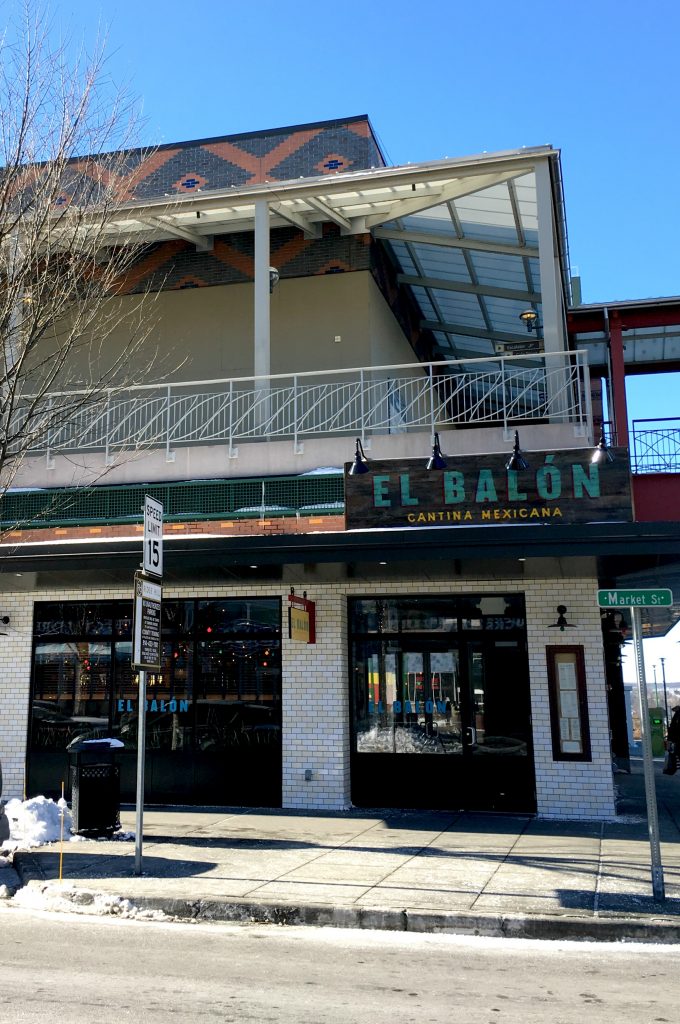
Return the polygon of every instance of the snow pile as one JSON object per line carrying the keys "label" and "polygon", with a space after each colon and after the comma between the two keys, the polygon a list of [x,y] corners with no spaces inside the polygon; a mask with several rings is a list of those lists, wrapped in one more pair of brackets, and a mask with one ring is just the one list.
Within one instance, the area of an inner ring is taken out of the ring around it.
{"label": "snow pile", "polygon": [[27,909],[36,910],[85,914],[97,916],[115,916],[128,919],[151,920],[167,920],[167,916],[160,910],[139,908],[130,900],[117,895],[93,892],[68,885],[32,881],[18,891],[14,897],[13,903]]}
{"label": "snow pile", "polygon": [[10,823],[10,839],[3,844],[2,849],[6,851],[10,850],[34,848],[47,843],[59,841],[62,834],[62,813],[63,815],[63,838],[69,840],[72,819],[65,800],[61,799],[57,802],[43,796],[38,796],[23,802],[17,799],[10,800],[4,808]]}

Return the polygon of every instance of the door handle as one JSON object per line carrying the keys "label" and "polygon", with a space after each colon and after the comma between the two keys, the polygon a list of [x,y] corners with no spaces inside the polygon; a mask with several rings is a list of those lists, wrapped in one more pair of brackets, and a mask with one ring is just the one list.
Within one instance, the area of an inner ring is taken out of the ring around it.
{"label": "door handle", "polygon": [[472,726],[468,726],[466,729],[467,737],[469,741],[470,745],[476,745],[477,741],[477,735],[476,728]]}

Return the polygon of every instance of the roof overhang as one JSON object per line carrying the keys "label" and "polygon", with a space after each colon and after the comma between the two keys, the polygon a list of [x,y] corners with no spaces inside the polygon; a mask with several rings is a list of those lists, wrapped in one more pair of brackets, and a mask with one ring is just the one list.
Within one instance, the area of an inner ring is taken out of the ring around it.
{"label": "roof overhang", "polygon": [[293,224],[312,234],[323,222],[334,222],[347,234],[364,233],[411,211],[430,208],[438,203],[476,192],[527,173],[541,160],[559,161],[559,152],[547,146],[468,157],[281,181],[215,190],[122,203],[110,221],[109,233],[118,241],[126,239],[153,241],[178,237],[177,231],[189,232],[193,239],[203,239],[216,234],[253,230],[256,202],[265,199],[270,205],[273,226]]}
{"label": "roof overhang", "polygon": [[[626,523],[605,522],[582,525],[542,525],[416,528],[259,536],[167,536],[164,541],[167,568],[213,566],[217,560],[224,565],[259,564],[331,563],[397,561],[403,562],[426,559],[480,559],[596,556],[601,559],[616,559],[616,576],[633,570],[630,560],[639,557],[659,556],[680,558],[680,526],[675,523]],[[0,546],[0,573],[36,571],[92,569],[98,559],[106,559],[107,567],[137,569],[140,556],[140,538],[136,536],[103,540],[4,544]]]}

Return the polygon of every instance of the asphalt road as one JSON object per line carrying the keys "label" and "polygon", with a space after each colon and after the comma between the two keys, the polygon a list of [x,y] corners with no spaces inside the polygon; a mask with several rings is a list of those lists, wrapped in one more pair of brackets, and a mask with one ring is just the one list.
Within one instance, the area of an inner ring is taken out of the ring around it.
{"label": "asphalt road", "polygon": [[314,1024],[408,1024],[449,1024],[453,1020],[473,1024],[633,1024],[677,1023],[680,947],[534,942],[394,933],[246,925],[172,924],[45,914],[0,906],[0,1024],[86,1024],[138,1021],[147,1024],[172,1021],[271,1022]]}

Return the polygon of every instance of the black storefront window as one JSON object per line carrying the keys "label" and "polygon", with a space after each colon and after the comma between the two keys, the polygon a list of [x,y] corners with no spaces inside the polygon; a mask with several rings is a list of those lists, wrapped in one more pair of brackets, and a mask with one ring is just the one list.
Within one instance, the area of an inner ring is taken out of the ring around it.
{"label": "black storefront window", "polygon": [[458,622],[449,598],[423,598],[361,599],[351,602],[350,609],[351,628],[353,633],[410,633],[414,632],[443,633],[455,632],[458,627]]}
{"label": "black storefront window", "polygon": [[[268,764],[261,770],[269,788],[258,796],[256,783],[251,784],[247,802],[276,803],[277,778],[280,792],[281,698],[281,600],[258,598],[254,599],[196,599],[163,602],[161,673],[147,675],[147,735],[148,779],[159,800],[181,796],[201,801],[201,784],[208,800],[228,802],[227,789],[245,775],[257,780],[264,746],[270,751]],[[110,736],[123,740],[123,778],[134,791],[134,759],[136,755],[138,718],[138,678],[131,665],[131,601],[114,602],[55,602],[35,605],[35,639],[29,745],[29,793],[48,793],[59,788],[70,743],[83,739]]]}
{"label": "black storefront window", "polygon": [[197,603],[196,614],[196,635],[208,637],[215,636],[257,635],[280,636],[281,628],[281,616],[279,603],[260,599],[250,600],[216,600],[202,600]]}
{"label": "black storefront window", "polygon": [[105,735],[109,721],[111,653],[110,644],[84,640],[79,642],[71,641],[40,643],[36,644],[34,659],[34,676],[31,727],[31,750],[65,750],[72,743],[80,739]]}
{"label": "black storefront window", "polygon": [[[53,603],[40,603],[35,605],[35,635],[41,637],[52,636],[85,638],[90,636],[107,637],[112,635],[113,626],[114,606],[112,602],[55,602]],[[131,602],[118,602],[118,606],[127,604],[131,615],[132,607]]]}

